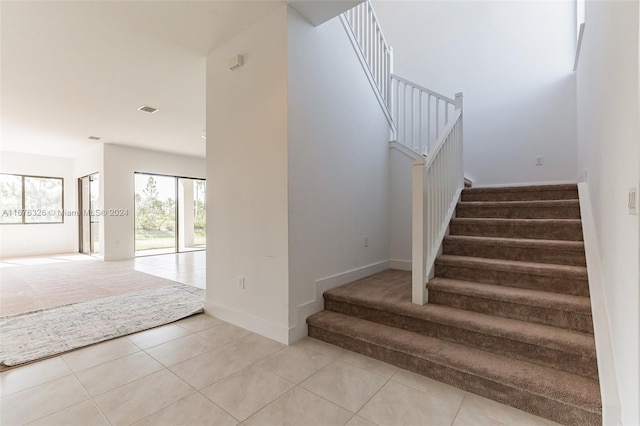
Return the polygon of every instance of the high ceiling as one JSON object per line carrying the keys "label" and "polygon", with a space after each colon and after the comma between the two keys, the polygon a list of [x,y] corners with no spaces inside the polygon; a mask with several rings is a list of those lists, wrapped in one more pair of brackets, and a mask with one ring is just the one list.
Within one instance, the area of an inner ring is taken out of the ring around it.
{"label": "high ceiling", "polygon": [[[243,30],[283,3],[279,1],[2,1],[0,5],[0,63],[1,133],[0,150],[69,157],[73,158],[89,144],[113,143],[197,156],[205,156],[205,142],[201,136],[205,131],[205,65],[207,53]],[[158,113],[149,114],[136,110],[144,104],[158,108]],[[99,142],[88,140],[89,136],[102,137]]]}

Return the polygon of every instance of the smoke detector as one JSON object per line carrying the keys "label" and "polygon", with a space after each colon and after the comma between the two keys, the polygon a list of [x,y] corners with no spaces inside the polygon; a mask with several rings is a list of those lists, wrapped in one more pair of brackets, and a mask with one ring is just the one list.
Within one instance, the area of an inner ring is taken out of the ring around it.
{"label": "smoke detector", "polygon": [[88,139],[96,141],[99,141],[101,138],[102,137],[94,136],[89,136]]}
{"label": "smoke detector", "polygon": [[143,105],[137,109],[140,111],[141,111],[152,114],[158,111],[158,109],[147,105]]}

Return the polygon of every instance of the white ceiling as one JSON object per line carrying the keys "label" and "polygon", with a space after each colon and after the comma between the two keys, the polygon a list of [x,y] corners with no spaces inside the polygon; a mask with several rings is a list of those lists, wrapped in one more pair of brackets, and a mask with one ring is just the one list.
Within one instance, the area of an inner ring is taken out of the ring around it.
{"label": "white ceiling", "polygon": [[[0,65],[1,131],[0,150],[33,153],[73,158],[89,144],[113,143],[198,156],[205,156],[205,143],[201,136],[205,130],[205,65],[207,53],[283,3],[279,1],[4,1],[0,3],[1,61]],[[150,115],[137,110],[143,103],[158,108],[158,112]],[[102,137],[100,142],[87,140],[91,135]]]}

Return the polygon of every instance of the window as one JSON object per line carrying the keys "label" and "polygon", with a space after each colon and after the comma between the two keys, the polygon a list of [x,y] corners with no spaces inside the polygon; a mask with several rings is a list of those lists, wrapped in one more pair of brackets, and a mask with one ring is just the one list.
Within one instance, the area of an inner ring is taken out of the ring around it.
{"label": "window", "polygon": [[61,178],[15,175],[9,174],[0,174],[0,224],[21,224],[44,223],[63,223],[64,218],[63,189],[63,179]]}

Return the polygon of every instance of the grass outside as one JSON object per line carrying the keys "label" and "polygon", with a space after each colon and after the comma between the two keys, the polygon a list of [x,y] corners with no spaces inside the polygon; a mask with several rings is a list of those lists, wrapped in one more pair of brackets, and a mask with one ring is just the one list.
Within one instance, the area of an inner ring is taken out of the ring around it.
{"label": "grass outside", "polygon": [[[175,247],[176,241],[175,231],[149,230],[137,229],[135,235],[135,250],[140,251]],[[194,231],[194,246],[206,246],[206,231],[197,227]]]}

